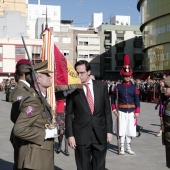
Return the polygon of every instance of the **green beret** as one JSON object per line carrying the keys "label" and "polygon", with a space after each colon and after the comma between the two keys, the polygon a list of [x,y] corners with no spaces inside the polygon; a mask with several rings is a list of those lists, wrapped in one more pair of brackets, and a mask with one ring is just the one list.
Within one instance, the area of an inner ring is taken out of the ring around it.
{"label": "green beret", "polygon": [[54,73],[52,71],[48,70],[48,62],[46,59],[45,61],[38,63],[33,66],[34,70],[38,73],[43,73],[41,74],[46,73]]}

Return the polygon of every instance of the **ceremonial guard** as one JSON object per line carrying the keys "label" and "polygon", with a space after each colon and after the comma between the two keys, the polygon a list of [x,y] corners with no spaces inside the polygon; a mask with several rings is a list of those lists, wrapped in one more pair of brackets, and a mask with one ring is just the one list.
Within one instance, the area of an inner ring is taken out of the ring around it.
{"label": "ceremonial guard", "polygon": [[[22,59],[18,61],[16,65],[15,79],[17,83],[16,87],[12,90],[11,90],[10,94],[9,101],[12,102],[11,114],[10,118],[13,123],[15,124],[18,117],[20,113],[19,106],[21,101],[25,96],[29,94],[29,92],[31,81],[30,77],[31,77],[30,73],[30,69],[27,68],[29,64],[29,60],[23,59]],[[13,146],[14,150],[14,161],[13,170],[18,170],[18,158],[19,150],[21,142],[21,140],[13,135],[13,128],[11,132],[10,140]]]}
{"label": "ceremonial guard", "polygon": [[165,146],[166,156],[166,165],[169,169],[170,167],[170,76],[169,76],[164,79],[165,86],[164,84],[164,92],[166,97],[167,95],[167,99],[164,104],[164,111],[162,116],[163,120],[162,131],[162,142]]}
{"label": "ceremonial guard", "polygon": [[51,106],[47,103],[46,96],[47,88],[51,86],[50,77],[49,73],[52,73],[47,68],[47,61],[41,63],[34,66],[36,81],[34,78],[34,88],[29,89],[31,90],[30,94],[23,99],[20,105],[20,114],[14,126],[14,135],[18,137],[22,140],[21,145],[19,150],[18,169],[50,170],[54,170],[54,138],[57,134],[57,128],[50,128],[52,120],[51,113]]}
{"label": "ceremonial guard", "polygon": [[137,86],[130,81],[131,77],[133,73],[133,72],[129,65],[130,61],[129,55],[125,55],[124,60],[125,64],[120,72],[120,75],[122,75],[123,79],[122,83],[116,85],[111,96],[111,104],[113,112],[117,118],[118,122],[117,120],[114,127],[114,133],[117,133],[117,135],[120,139],[120,143],[118,143],[119,148],[118,149],[120,155],[124,155],[125,154],[124,147],[124,142],[126,138],[126,152],[129,154],[134,155],[134,151],[131,150],[131,141],[132,137],[136,137],[136,133],[137,117],[139,115],[140,111],[140,105],[139,92]]}

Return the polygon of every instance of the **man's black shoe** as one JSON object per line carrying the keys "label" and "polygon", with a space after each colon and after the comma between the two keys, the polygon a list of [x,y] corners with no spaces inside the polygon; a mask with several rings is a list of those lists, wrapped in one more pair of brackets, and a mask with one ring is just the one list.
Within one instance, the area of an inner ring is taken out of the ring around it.
{"label": "man's black shoe", "polygon": [[140,137],[141,135],[141,130],[144,128],[142,126],[136,125],[136,129],[137,135],[136,137]]}

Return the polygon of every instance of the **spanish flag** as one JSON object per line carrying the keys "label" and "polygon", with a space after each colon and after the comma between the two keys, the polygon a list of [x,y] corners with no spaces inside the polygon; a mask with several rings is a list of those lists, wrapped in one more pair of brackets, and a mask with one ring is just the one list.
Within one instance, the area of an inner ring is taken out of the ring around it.
{"label": "spanish flag", "polygon": [[57,45],[54,45],[54,49],[55,63],[55,67],[54,82],[56,91],[67,90],[71,89],[82,88],[81,80],[80,79],[77,73],[70,63],[69,63],[63,55],[56,46]]}
{"label": "spanish flag", "polygon": [[55,88],[55,91],[71,90],[72,89],[83,88],[81,81],[77,73],[73,67],[66,59],[54,43],[53,41],[53,37],[51,31],[47,27],[43,34],[43,45],[42,56],[43,60],[48,60],[49,65],[49,69],[54,72],[52,80]]}

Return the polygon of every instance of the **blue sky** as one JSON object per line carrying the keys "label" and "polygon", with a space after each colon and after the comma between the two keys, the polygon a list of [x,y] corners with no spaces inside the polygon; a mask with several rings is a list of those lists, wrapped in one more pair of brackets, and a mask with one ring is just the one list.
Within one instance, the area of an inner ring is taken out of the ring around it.
{"label": "blue sky", "polygon": [[[140,14],[137,9],[137,0],[41,0],[41,4],[44,4],[53,5],[53,4],[62,6],[61,7],[61,19],[64,20],[73,20],[75,25],[86,26],[91,22],[91,17],[93,13],[103,12],[103,23],[109,23],[110,19],[111,16],[120,15],[126,15],[131,16],[131,25],[140,25]],[[37,0],[29,0],[29,3],[33,3],[37,2]]]}

